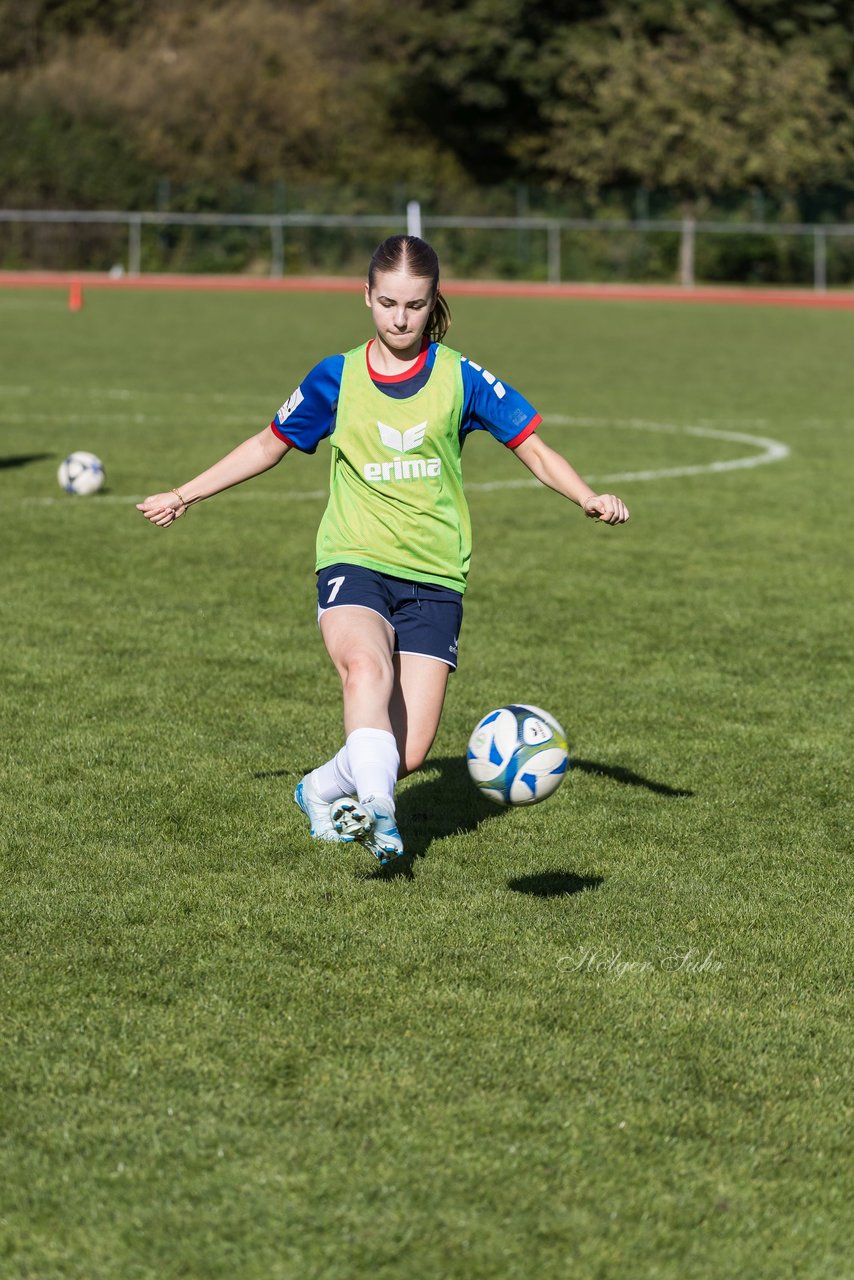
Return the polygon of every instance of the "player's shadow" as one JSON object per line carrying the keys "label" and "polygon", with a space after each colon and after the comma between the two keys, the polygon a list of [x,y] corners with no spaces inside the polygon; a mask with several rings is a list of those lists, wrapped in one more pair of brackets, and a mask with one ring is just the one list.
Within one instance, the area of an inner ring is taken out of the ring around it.
{"label": "player's shadow", "polygon": [[[423,856],[435,840],[476,830],[483,822],[500,820],[507,811],[483,798],[472,784],[464,757],[429,758],[421,773],[414,775],[411,783],[398,793],[396,805],[399,824],[406,835],[406,858],[366,874],[366,878],[412,878],[413,861]],[[562,870],[550,870],[508,881],[508,888],[542,897],[566,896],[598,888],[602,877],[586,877]],[[622,785],[641,787],[663,796],[675,798],[693,796],[693,792],[646,778],[624,767],[586,760],[572,759],[570,767],[590,775],[606,777]],[[255,772],[253,776],[259,780],[289,777],[298,781],[306,769],[294,770],[267,770]]]}
{"label": "player's shadow", "polygon": [[25,454],[4,456],[0,457],[0,470],[18,468],[37,462],[43,461],[55,457],[54,453],[39,453]]}
{"label": "player's shadow", "polygon": [[[367,879],[413,878],[412,867],[415,860],[423,857],[434,840],[475,830],[485,821],[502,819],[506,811],[483,798],[472,784],[464,757],[459,757],[428,758],[424,767],[396,797],[396,811],[399,824],[406,837],[406,856],[398,861],[364,874]],[[301,767],[296,770],[258,770],[252,775],[256,780],[292,779],[294,786],[308,769]]]}
{"label": "player's shadow", "polygon": [[483,822],[500,820],[507,811],[482,797],[472,783],[464,757],[428,758],[421,774],[414,775],[411,784],[399,793],[396,806],[401,828],[406,832],[407,859],[423,857],[432,842],[452,835],[475,831]]}
{"label": "player's shadow", "polygon": [[655,781],[647,778],[619,765],[608,765],[600,762],[571,758],[570,768],[590,775],[607,777],[623,785],[641,787],[659,795],[675,798],[692,797],[694,792],[687,789],[675,788],[665,783]]}

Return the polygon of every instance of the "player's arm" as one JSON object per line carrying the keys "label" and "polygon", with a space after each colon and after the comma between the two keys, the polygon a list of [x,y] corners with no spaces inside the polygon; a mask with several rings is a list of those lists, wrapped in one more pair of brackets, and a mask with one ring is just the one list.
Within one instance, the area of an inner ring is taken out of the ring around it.
{"label": "player's arm", "polygon": [[204,472],[169,492],[148,496],[136,508],[153,524],[165,528],[185,513],[190,505],[228,489],[268,470],[279,462],[291,448],[291,443],[283,439],[268,427],[246,440]]}
{"label": "player's arm", "polygon": [[565,458],[550,447],[537,434],[531,434],[514,448],[513,452],[538,480],[580,506],[587,516],[598,519],[610,525],[624,524],[629,518],[629,511],[619,498],[611,494],[599,495],[586,483]]}
{"label": "player's arm", "polygon": [[311,370],[279,410],[268,428],[249,438],[203,473],[175,489],[146,498],[137,508],[151,523],[165,528],[185,513],[189,506],[243,482],[275,466],[291,448],[313,454],[320,440],[333,431],[344,356],[326,357]]}
{"label": "player's arm", "polygon": [[464,356],[462,370],[464,391],[463,430],[468,426],[484,427],[511,449],[538,480],[579,505],[587,515],[613,525],[624,523],[630,517],[627,508],[614,494],[599,495],[582,479],[566,459],[548,446],[536,433],[542,418],[519,392]]}

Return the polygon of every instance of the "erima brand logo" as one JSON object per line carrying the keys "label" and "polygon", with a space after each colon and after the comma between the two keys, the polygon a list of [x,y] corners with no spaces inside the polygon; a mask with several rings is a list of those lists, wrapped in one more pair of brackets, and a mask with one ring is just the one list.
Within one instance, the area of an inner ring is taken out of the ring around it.
{"label": "erima brand logo", "polygon": [[469,367],[478,372],[491,387],[495,395],[501,400],[506,394],[506,390],[502,383],[495,378],[495,376],[481,366],[465,357],[461,357],[463,361],[469,364]]}
{"label": "erima brand logo", "polygon": [[[396,456],[390,461],[365,463],[363,469],[363,477],[371,483],[414,480],[436,477],[441,474],[442,464],[439,458],[415,458],[409,459]],[[377,426],[381,442],[388,448],[394,450],[399,454],[410,452],[423,444],[427,431],[427,421],[415,425],[402,432],[377,420]]]}
{"label": "erima brand logo", "polygon": [[409,452],[418,447],[423,443],[428,425],[426,421],[409,428],[402,432],[379,421],[377,425],[382,443],[397,452]]}
{"label": "erima brand logo", "polygon": [[302,402],[304,397],[299,385],[286,402],[281,406],[276,415],[278,422],[282,425],[287,419]]}

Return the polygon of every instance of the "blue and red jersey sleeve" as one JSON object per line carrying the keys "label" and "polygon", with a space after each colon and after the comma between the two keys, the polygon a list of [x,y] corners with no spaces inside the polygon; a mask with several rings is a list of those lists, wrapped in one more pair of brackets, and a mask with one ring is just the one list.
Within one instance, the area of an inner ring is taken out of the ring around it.
{"label": "blue and red jersey sleeve", "polygon": [[334,429],[344,361],[343,355],[332,355],[319,362],[305,377],[278,411],[270,425],[274,433],[289,445],[307,453],[313,453],[321,440],[331,435]]}
{"label": "blue and red jersey sleeve", "polygon": [[464,390],[464,408],[460,434],[463,438],[472,430],[485,429],[508,448],[514,449],[536,430],[542,420],[532,405],[517,391],[478,364],[463,356],[461,366]]}

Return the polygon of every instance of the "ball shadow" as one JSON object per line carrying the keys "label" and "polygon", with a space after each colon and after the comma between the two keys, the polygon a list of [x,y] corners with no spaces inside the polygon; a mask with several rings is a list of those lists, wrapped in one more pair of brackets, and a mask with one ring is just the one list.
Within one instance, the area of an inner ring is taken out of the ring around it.
{"label": "ball shadow", "polygon": [[605,880],[600,876],[582,876],[572,872],[556,869],[517,877],[508,881],[508,888],[516,892],[547,898],[573,895],[597,889]]}

